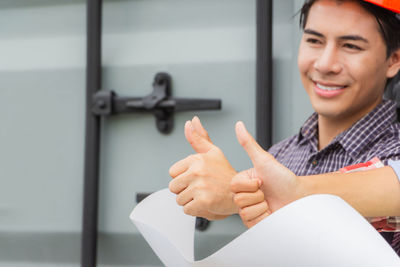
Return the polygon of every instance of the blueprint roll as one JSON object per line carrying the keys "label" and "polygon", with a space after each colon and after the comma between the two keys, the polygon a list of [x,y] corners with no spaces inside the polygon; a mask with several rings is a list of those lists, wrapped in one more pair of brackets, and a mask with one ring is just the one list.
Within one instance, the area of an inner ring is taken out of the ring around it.
{"label": "blueprint roll", "polygon": [[352,267],[356,266],[373,267],[379,266],[392,267],[400,267],[400,260],[398,256],[376,230],[359,213],[343,200],[336,196],[324,194],[308,196],[293,202],[275,212],[205,259],[194,261],[194,246],[195,218],[184,214],[181,207],[176,204],[176,196],[167,189],[163,189],[151,195],[138,204],[131,213],[130,218],[164,264],[171,267],[184,266],[235,266],[308,267],[313,266]]}

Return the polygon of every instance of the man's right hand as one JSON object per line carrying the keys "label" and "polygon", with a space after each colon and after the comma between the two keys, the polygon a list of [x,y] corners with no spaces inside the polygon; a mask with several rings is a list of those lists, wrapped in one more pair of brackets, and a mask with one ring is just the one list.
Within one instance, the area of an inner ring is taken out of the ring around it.
{"label": "man's right hand", "polygon": [[253,226],[271,214],[267,201],[265,200],[264,193],[259,189],[262,184],[262,180],[254,177],[254,169],[249,169],[239,173],[232,179],[231,184],[231,190],[235,193],[234,198],[235,203],[240,209],[239,214],[244,224],[249,228]]}
{"label": "man's right hand", "polygon": [[200,121],[196,116],[190,121],[186,122],[185,127],[185,137],[197,154],[191,155],[184,159],[176,163],[170,168],[169,173],[173,179],[169,185],[170,190],[177,195],[177,203],[183,207],[186,214],[205,218],[211,220],[222,219],[239,211],[233,200],[233,194],[230,189],[230,181],[237,173],[229,163],[220,149],[212,143],[206,131],[202,126]]}
{"label": "man's right hand", "polygon": [[304,192],[302,187],[301,180],[291,171],[280,163],[270,154],[266,151],[262,149],[254,139],[247,131],[243,123],[239,121],[236,125],[236,133],[238,141],[247,153],[253,164],[253,168],[249,170],[241,172],[231,183],[231,188],[233,192],[241,192],[244,182],[246,178],[250,180],[260,179],[262,182],[261,189],[267,202],[270,211],[273,212],[291,202],[304,196]]}

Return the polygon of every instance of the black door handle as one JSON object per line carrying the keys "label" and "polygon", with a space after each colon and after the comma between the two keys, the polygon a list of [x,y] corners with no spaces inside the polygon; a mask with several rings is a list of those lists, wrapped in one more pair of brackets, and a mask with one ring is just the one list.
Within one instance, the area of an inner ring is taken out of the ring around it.
{"label": "black door handle", "polygon": [[166,73],[157,73],[154,79],[153,86],[153,92],[146,96],[141,98],[135,97],[120,97],[114,92],[101,90],[94,95],[92,103],[92,114],[99,116],[109,116],[123,113],[140,112],[154,112],[156,119],[156,124],[159,131],[165,134],[169,133],[173,128],[173,116],[175,112],[183,111],[204,110],[221,110],[221,99],[201,99],[179,98],[172,98],[171,81],[171,76]]}

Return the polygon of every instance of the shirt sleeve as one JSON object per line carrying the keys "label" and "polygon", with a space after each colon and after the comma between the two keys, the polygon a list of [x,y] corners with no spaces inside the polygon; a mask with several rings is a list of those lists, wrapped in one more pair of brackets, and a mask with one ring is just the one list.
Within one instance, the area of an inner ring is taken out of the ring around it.
{"label": "shirt sleeve", "polygon": [[400,182],[400,160],[395,161],[393,160],[389,160],[388,164],[395,172]]}
{"label": "shirt sleeve", "polygon": [[[400,232],[400,216],[389,216],[387,217],[374,217],[376,218],[368,217],[366,218],[378,232]],[[384,166],[379,159],[375,157],[372,160],[365,163],[361,163],[354,165],[345,167],[340,169],[339,171],[345,173],[357,171],[360,171],[379,168]],[[396,174],[400,182],[400,160],[390,160],[389,158],[388,165],[392,167]]]}

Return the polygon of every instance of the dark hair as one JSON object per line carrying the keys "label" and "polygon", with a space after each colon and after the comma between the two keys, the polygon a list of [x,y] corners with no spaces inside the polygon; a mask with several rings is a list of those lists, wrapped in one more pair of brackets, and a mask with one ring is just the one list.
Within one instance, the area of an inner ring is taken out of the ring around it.
{"label": "dark hair", "polygon": [[[375,17],[379,26],[380,33],[381,33],[387,48],[387,59],[395,51],[400,48],[400,16],[397,14],[389,10],[370,3],[362,0],[334,0],[340,3],[347,1],[353,1],[358,3],[367,11]],[[319,0],[305,0],[305,1],[300,11],[300,26],[303,30],[307,22],[309,11],[312,5]]]}

